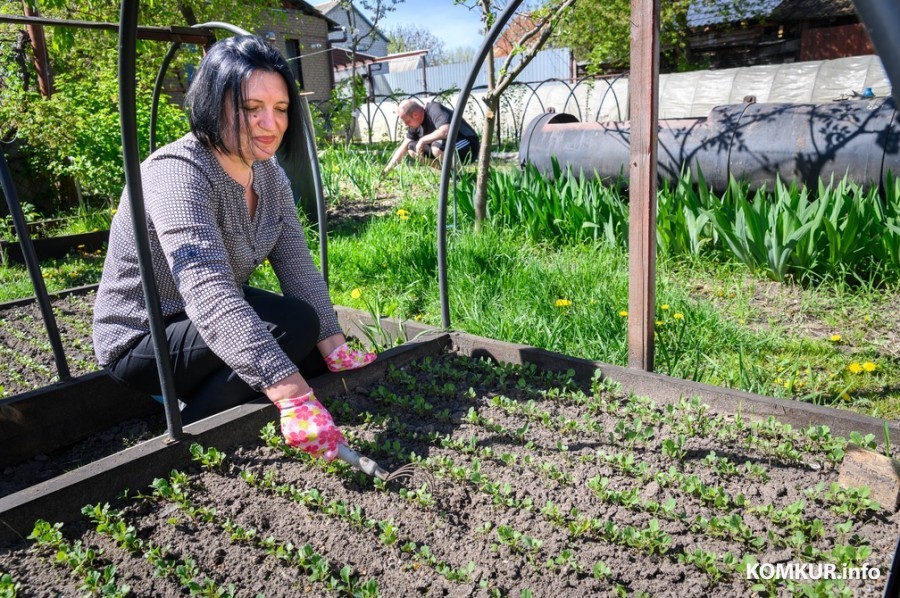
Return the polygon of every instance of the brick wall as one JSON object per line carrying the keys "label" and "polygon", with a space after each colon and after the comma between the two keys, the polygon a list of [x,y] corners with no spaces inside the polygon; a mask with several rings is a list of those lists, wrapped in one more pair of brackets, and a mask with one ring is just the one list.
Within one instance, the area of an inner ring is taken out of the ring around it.
{"label": "brick wall", "polygon": [[290,55],[286,41],[295,40],[299,41],[300,56],[299,64],[302,70],[303,90],[314,94],[308,98],[311,104],[321,102],[329,98],[333,85],[332,66],[328,40],[327,23],[324,19],[304,14],[300,10],[283,9],[270,11],[263,23],[255,32],[264,37],[274,32],[275,46],[287,59]]}

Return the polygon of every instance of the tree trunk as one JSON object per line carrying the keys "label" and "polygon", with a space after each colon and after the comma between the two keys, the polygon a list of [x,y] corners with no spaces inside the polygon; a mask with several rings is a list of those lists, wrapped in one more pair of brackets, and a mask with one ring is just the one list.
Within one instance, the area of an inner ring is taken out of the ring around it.
{"label": "tree trunk", "polygon": [[483,125],[482,137],[479,154],[474,202],[475,218],[475,231],[478,232],[482,229],[483,223],[487,216],[487,189],[490,176],[491,150],[493,139],[496,117],[499,106],[499,97],[488,97],[487,102],[487,108]]}

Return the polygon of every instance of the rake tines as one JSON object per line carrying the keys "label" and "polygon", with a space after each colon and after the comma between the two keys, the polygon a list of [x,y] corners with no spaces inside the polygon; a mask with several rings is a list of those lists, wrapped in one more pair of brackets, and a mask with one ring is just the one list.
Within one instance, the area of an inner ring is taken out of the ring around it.
{"label": "rake tines", "polygon": [[426,469],[415,463],[409,463],[397,469],[388,475],[385,479],[386,483],[395,480],[410,480],[418,473],[423,475],[431,488],[433,488],[435,483],[433,475]]}

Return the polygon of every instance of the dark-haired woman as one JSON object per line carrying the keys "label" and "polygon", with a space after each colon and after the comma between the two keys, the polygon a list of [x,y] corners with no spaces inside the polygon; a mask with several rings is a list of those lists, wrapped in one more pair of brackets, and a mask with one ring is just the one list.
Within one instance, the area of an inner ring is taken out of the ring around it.
{"label": "dark-haired woman", "polygon": [[[299,101],[289,66],[278,52],[257,36],[236,36],[216,43],[203,59],[186,97],[191,133],[148,156],[141,168],[152,259],[183,418],[186,424],[266,394],[281,410],[283,431],[289,444],[333,459],[341,435],[305,380],[321,373],[356,368],[371,362],[376,355],[348,349],[323,279],[313,262],[297,214],[289,182],[274,156],[279,149],[289,155],[301,143]],[[130,204],[125,191],[111,227],[109,246],[94,309],[94,352],[111,377],[127,386],[158,395],[160,387],[138,265]],[[251,273],[267,259],[278,277],[283,296],[246,286]]]}

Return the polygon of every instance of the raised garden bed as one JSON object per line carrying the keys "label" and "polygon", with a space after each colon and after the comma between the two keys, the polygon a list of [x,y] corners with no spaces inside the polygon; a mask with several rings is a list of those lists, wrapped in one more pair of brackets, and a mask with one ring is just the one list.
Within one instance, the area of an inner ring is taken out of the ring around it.
{"label": "raised garden bed", "polygon": [[[5,366],[0,377],[0,399],[28,392],[58,382],[58,373],[47,331],[38,304],[33,298],[0,304],[0,358]],[[100,370],[93,353],[92,334],[92,320],[95,285],[52,295],[51,300],[57,327],[64,346],[70,373],[73,378]]]}
{"label": "raised garden bed", "polygon": [[[109,239],[109,230],[98,230],[88,232],[57,236],[32,238],[32,243],[39,260],[61,258],[76,250],[93,252],[102,249]],[[20,241],[8,241],[0,240],[0,250],[6,257],[13,262],[21,264],[26,263]]]}
{"label": "raised garden bed", "polygon": [[[783,402],[696,386],[709,400],[681,398],[666,390],[667,379],[644,375],[644,383],[661,391],[651,398],[628,392],[642,375],[620,371],[623,385],[593,375],[596,364],[469,336],[446,334],[389,351],[372,366],[348,375],[327,375],[314,384],[354,447],[391,469],[413,461],[436,477],[432,487],[420,476],[406,486],[381,487],[345,466],[310,459],[280,445],[273,406],[263,403],[247,405],[187,427],[190,439],[171,445],[158,438],[0,501],[1,537],[12,543],[0,557],[3,569],[25,594],[82,592],[92,583],[144,595],[176,594],[293,596],[302,593],[368,595],[599,595],[618,593],[676,596],[793,594],[812,589],[865,596],[881,596],[895,546],[900,515],[874,504],[863,489],[842,489],[835,484],[846,443],[834,430],[860,427],[857,443],[874,443],[875,420],[809,405],[802,416]],[[836,582],[747,579],[747,570],[764,578],[769,566],[805,563],[878,569],[880,578]],[[765,415],[780,408],[787,421],[807,420],[805,425],[791,425]],[[497,364],[496,359],[532,365]]]}

